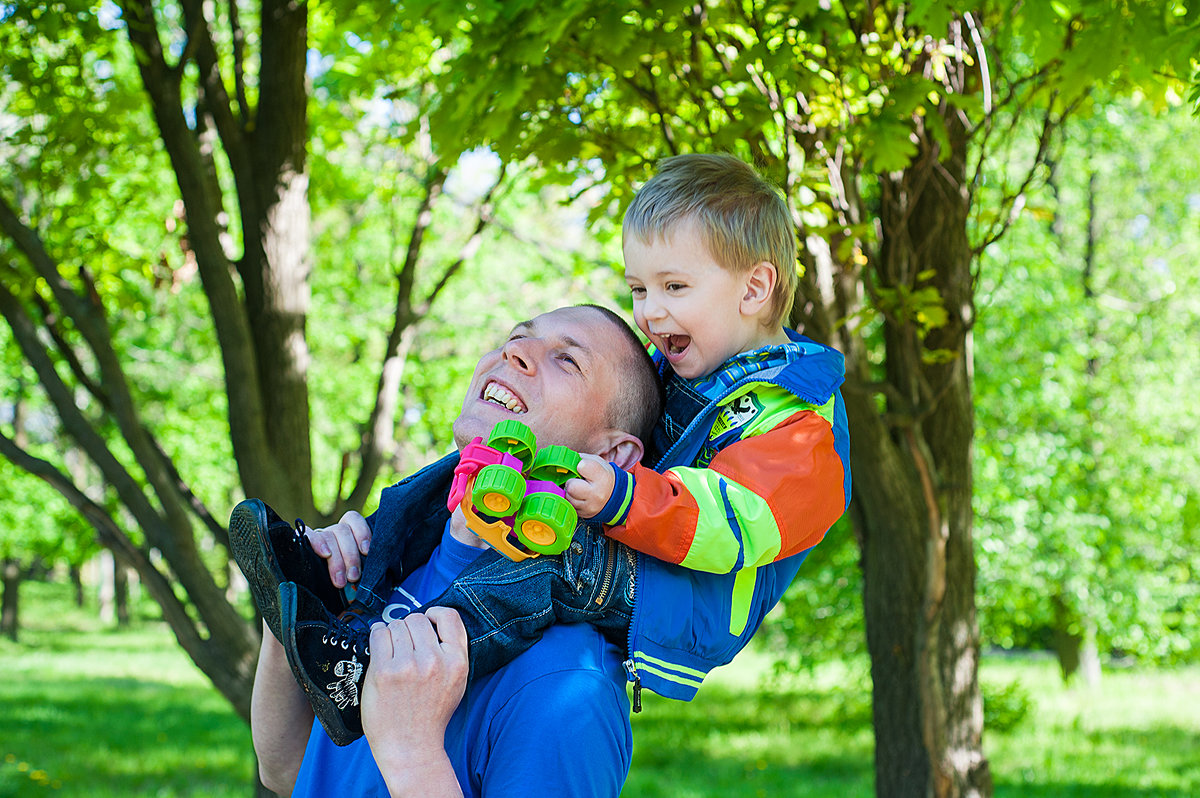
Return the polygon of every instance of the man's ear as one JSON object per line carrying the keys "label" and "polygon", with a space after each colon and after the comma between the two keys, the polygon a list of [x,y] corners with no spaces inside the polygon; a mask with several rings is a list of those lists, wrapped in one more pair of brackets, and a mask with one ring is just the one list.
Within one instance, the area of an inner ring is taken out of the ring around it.
{"label": "man's ear", "polygon": [[640,439],[633,435],[619,430],[611,430],[606,433],[601,445],[602,451],[596,451],[599,457],[613,463],[624,470],[629,470],[640,461],[644,453],[644,446]]}
{"label": "man's ear", "polygon": [[778,274],[775,265],[768,261],[760,261],[747,272],[745,278],[745,292],[740,304],[740,312],[745,316],[757,316],[769,302],[777,282]]}

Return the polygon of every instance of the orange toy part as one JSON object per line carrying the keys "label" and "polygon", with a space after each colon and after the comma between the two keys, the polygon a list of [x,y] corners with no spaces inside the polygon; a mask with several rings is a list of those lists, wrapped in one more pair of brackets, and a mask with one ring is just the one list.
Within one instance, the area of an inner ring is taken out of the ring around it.
{"label": "orange toy part", "polygon": [[459,505],[463,511],[468,529],[511,560],[518,562],[538,555],[524,552],[517,548],[508,540],[508,536],[512,531],[512,527],[502,520],[488,522],[475,513],[471,500],[475,479],[473,474],[467,483],[464,495]]}

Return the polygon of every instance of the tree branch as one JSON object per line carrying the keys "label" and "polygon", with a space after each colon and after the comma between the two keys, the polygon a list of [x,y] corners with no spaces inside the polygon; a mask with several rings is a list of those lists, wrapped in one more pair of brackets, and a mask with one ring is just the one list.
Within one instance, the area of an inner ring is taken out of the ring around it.
{"label": "tree branch", "polygon": [[405,260],[397,274],[397,288],[392,327],[388,339],[377,385],[374,405],[363,431],[359,451],[361,467],[353,488],[344,501],[337,496],[334,515],[339,515],[341,507],[362,507],[383,462],[383,452],[393,435],[400,382],[411,337],[410,329],[419,316],[414,312],[412,294],[425,235],[433,220],[432,207],[442,191],[448,173],[432,159],[424,181],[422,201],[416,212],[406,251]]}
{"label": "tree branch", "polygon": [[246,92],[244,58],[245,34],[240,24],[237,0],[229,0],[228,6],[231,32],[233,55],[233,65],[235,92],[239,110],[238,115],[239,125],[243,127],[250,116],[250,110]]}
{"label": "tree branch", "polygon": [[185,606],[176,595],[172,580],[158,570],[146,552],[136,547],[122,531],[109,513],[93,501],[64,474],[47,461],[31,454],[0,430],[0,454],[22,470],[41,479],[61,494],[91,524],[101,545],[113,552],[119,561],[137,572],[141,581],[161,608],[164,616],[182,646],[194,658],[199,655],[205,643]]}
{"label": "tree branch", "polygon": [[1037,149],[1016,192],[1001,198],[998,216],[999,221],[992,224],[982,240],[971,248],[973,257],[976,257],[988,247],[1002,237],[1016,220],[1023,205],[1025,195],[1037,176],[1039,167],[1045,163],[1053,135],[1086,97],[1088,93],[1084,92],[1065,108],[1056,118],[1052,110],[1053,102],[1049,103],[1043,116],[1041,130],[1039,134]]}
{"label": "tree branch", "polygon": [[[138,67],[166,150],[174,170],[186,212],[189,238],[207,295],[223,361],[228,398],[232,442],[243,485],[262,482],[251,475],[275,473],[276,468],[269,451],[256,358],[247,317],[231,273],[231,265],[221,244],[218,217],[220,197],[212,196],[203,159],[183,113],[179,85],[168,79],[150,0],[125,0],[124,7],[129,38],[137,56]],[[241,201],[254,204],[253,192],[245,190],[242,180]],[[243,236],[248,243],[258,240],[252,235]],[[247,291],[253,290],[254,282],[248,282]],[[244,230],[247,218],[243,207]]]}

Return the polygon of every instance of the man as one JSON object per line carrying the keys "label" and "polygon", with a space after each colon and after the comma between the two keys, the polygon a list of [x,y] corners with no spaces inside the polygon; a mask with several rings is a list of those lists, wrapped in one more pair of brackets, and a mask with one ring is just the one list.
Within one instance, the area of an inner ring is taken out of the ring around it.
{"label": "man", "polygon": [[[466,634],[456,611],[435,607],[372,628],[372,659],[364,685],[362,717],[365,738],[339,749],[314,722],[309,702],[293,677],[282,646],[265,627],[252,701],[252,732],[264,784],[280,793],[364,795],[528,795],[531,789],[551,795],[617,795],[627,774],[633,745],[621,650],[588,624],[554,625],[537,644],[495,673],[474,682],[464,696],[467,672]],[[516,412],[542,445],[559,444],[631,468],[644,454],[638,429],[657,414],[656,394],[640,395],[632,388],[646,356],[628,327],[617,317],[595,306],[558,309],[518,325],[504,344],[480,358],[453,432],[459,448]],[[449,457],[385,492],[371,524],[354,512],[335,526],[309,533],[314,550],[327,557],[334,582],[356,575],[372,534],[403,523],[444,524],[447,530],[427,565],[407,573],[402,588],[420,604],[434,598],[483,545],[466,527],[460,509],[444,521]],[[412,562],[422,561],[426,552],[413,552]]]}

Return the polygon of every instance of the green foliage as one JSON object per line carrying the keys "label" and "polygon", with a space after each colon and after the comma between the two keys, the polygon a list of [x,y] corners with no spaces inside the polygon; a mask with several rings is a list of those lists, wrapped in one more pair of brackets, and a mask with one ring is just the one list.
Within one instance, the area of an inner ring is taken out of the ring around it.
{"label": "green foliage", "polygon": [[759,634],[763,646],[776,657],[776,673],[780,675],[814,668],[822,663],[859,657],[865,653],[865,630],[862,596],[862,573],[858,566],[860,551],[847,518],[842,518],[829,532],[821,543],[808,554],[793,584],[784,595],[779,609],[769,615]]}
{"label": "green foliage", "polygon": [[[1064,603],[1071,632],[1096,623],[1102,650],[1122,651],[1151,661],[1195,660],[1200,543],[1196,491],[1200,476],[1193,453],[1197,445],[1188,390],[1200,367],[1191,339],[1200,306],[1200,289],[1191,266],[1200,251],[1200,199],[1190,153],[1200,142],[1196,121],[1180,111],[1152,118],[1137,104],[1111,104],[1099,115],[1074,125],[1058,160],[1053,193],[1046,189],[1031,197],[1031,211],[989,255],[978,327],[976,504],[980,550],[980,616],[985,638],[1005,647],[1038,644],[1057,622],[1052,597]],[[1085,272],[1090,194],[1095,204],[1091,272]]]}
{"label": "green foliage", "polygon": [[1002,734],[1011,733],[1027,719],[1033,706],[1032,697],[1019,680],[1014,680],[1003,684],[983,683],[981,687],[984,707],[985,725],[988,730]]}
{"label": "green foliage", "polygon": [[94,555],[97,548],[91,536],[91,531],[60,495],[40,480],[18,469],[5,459],[0,458],[0,559],[13,558],[26,567],[36,561],[45,563],[64,562],[78,565]]}

